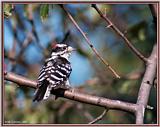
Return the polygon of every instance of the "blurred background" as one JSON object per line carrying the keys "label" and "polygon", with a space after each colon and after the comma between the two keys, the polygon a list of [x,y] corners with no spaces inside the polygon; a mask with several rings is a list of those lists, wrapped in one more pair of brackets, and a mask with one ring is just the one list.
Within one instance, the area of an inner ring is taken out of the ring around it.
{"label": "blurred background", "polygon": [[[108,29],[106,23],[91,6],[90,4],[66,4],[65,7],[72,15],[76,21],[91,41],[102,57],[106,59],[109,63],[117,72],[122,77],[118,81],[113,75],[101,62],[86,43],[85,40],[65,14],[58,4],[7,4],[5,3],[3,7],[4,15],[4,20],[3,24],[4,28],[4,67],[5,71],[13,72],[17,74],[22,75],[31,79],[37,80],[40,68],[50,53],[52,43],[66,43],[77,49],[77,52],[74,52],[70,58],[72,69],[70,80],[72,87],[77,88],[81,91],[91,94],[112,99],[117,99],[133,103],[136,103],[139,88],[145,70],[145,66],[143,62],[133,54],[131,50],[126,45],[121,37],[120,37],[109,28]],[[61,98],[55,101],[52,98],[42,102],[38,103],[31,102],[34,94],[34,89],[24,87],[20,87],[16,84],[15,86],[12,82],[5,81],[4,114],[5,122],[11,121],[20,121],[20,123],[39,123],[84,124],[91,121],[102,113],[104,109],[103,108],[77,102]],[[156,40],[156,35],[152,17],[148,4],[97,4],[98,8],[111,19],[114,24],[119,28],[132,43],[139,50],[147,57],[149,56]],[[122,111],[110,110],[103,119],[98,122],[100,124],[130,124],[135,122],[135,118],[134,115]],[[146,110],[145,117],[145,123],[150,124],[157,123],[157,94],[156,88],[152,88],[148,104],[155,108],[152,110]]]}

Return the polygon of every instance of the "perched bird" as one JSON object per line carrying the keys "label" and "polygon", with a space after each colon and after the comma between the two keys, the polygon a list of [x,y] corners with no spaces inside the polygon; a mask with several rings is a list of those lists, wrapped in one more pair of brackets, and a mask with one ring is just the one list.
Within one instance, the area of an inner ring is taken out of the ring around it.
{"label": "perched bird", "polygon": [[74,51],[74,48],[65,44],[56,44],[54,45],[53,45],[51,54],[50,58],[46,59],[44,65],[40,71],[40,73],[38,79],[38,85],[37,83],[38,88],[36,89],[35,94],[33,100],[34,101],[39,101],[44,100],[48,98],[51,92],[51,90],[61,88],[65,89],[69,89],[70,88],[69,79],[70,74],[72,70],[71,65],[68,59],[71,54],[72,51]]}

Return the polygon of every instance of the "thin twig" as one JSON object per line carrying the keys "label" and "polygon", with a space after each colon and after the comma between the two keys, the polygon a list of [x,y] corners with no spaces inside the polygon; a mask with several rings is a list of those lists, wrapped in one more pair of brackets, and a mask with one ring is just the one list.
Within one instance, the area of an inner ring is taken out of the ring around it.
{"label": "thin twig", "polygon": [[68,43],[66,42],[70,35],[70,31],[68,30],[65,34],[63,40],[59,43]]}
{"label": "thin twig", "polygon": [[16,64],[19,59],[21,59],[22,56],[24,52],[29,45],[30,44],[31,44],[33,37],[31,33],[28,33],[28,34],[24,41],[20,51],[19,51],[18,55],[16,55],[15,59],[15,63],[12,67],[11,71],[14,71],[16,67]]}
{"label": "thin twig", "polygon": [[103,59],[100,54],[98,52],[94,47],[91,42],[86,35],[82,30],[77,23],[73,18],[71,14],[67,11],[63,5],[60,5],[61,7],[66,13],[69,18],[78,30],[83,36],[85,39],[87,43],[93,51],[97,56],[107,67],[108,69],[109,67],[109,70],[117,77],[115,78],[120,78],[120,77],[117,73],[109,64],[105,59],[104,61],[104,57]]}
{"label": "thin twig", "polygon": [[119,36],[123,38],[124,41],[127,45],[134,53],[135,54],[142,60],[145,62],[147,62],[147,58],[145,57],[143,56],[145,55],[141,55],[143,54],[132,45],[132,44],[124,34],[117,28],[107,16],[102,14],[102,13],[98,8],[96,5],[97,4],[92,4],[92,6],[98,13],[107,23],[108,24],[107,28],[110,28],[116,32]]}
{"label": "thin twig", "polygon": [[33,16],[34,18],[33,13],[33,5],[31,4],[29,4],[27,9],[28,15],[28,20],[30,23],[32,27],[31,30],[32,28],[31,33],[33,38],[38,47],[40,48],[43,54],[43,60],[45,58],[47,50],[44,48],[40,42],[40,40],[37,33],[35,26],[35,23],[33,19],[34,19]]}
{"label": "thin twig", "polygon": [[10,56],[5,52],[4,54],[4,58],[8,59],[10,61],[12,61],[10,62],[17,64],[15,63],[20,63],[22,65],[26,67],[28,67],[28,64],[24,61],[22,57],[16,60],[17,59]]}
{"label": "thin twig", "polygon": [[28,15],[28,19],[32,27],[32,31],[31,32],[35,38],[36,41],[39,47],[43,50],[44,48],[43,47],[39,42],[39,38],[35,28],[35,24],[33,18],[33,5],[31,4],[29,4],[27,9]]}
{"label": "thin twig", "polygon": [[102,119],[109,110],[110,109],[105,109],[102,114],[89,123],[87,124],[93,124],[99,121],[99,120],[103,120]]}

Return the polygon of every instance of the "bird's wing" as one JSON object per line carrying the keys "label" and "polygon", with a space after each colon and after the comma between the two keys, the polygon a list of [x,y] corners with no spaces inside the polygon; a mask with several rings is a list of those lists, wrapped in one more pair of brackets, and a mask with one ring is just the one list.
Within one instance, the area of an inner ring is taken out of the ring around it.
{"label": "bird's wing", "polygon": [[69,61],[64,58],[60,57],[58,57],[58,58],[46,61],[43,67],[40,72],[38,79],[38,83],[41,84],[43,81],[44,80],[46,79],[52,86],[53,87],[57,86],[61,84],[65,84],[63,83],[66,82],[69,77],[72,70],[71,66]]}

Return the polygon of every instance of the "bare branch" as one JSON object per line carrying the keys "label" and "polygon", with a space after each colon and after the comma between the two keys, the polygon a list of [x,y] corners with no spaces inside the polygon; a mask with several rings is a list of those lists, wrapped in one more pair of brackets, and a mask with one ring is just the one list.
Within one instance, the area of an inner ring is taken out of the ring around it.
{"label": "bare branch", "polygon": [[155,4],[150,4],[149,6],[152,14],[153,20],[155,27],[156,30],[157,28],[157,5]]}
{"label": "bare branch", "polygon": [[[79,91],[74,89],[70,90],[66,90],[58,89],[60,90],[53,91],[52,94],[55,94],[57,96],[66,98],[71,100],[75,100],[76,101],[85,103],[98,106],[107,108],[112,109],[122,110],[128,112],[132,113],[136,112],[136,104],[130,103],[125,102],[117,100],[113,100],[101,97],[91,95],[79,92]],[[36,88],[37,83],[35,81],[31,80],[28,79],[22,76],[9,72],[8,73],[6,72],[4,76],[4,79],[16,83],[20,86],[25,86],[33,88]]]}
{"label": "bare branch", "polygon": [[109,109],[105,109],[102,114],[88,124],[93,124],[99,121],[99,120],[103,120],[102,119],[105,115],[107,111],[108,113]]}
{"label": "bare branch", "polygon": [[33,37],[31,33],[29,32],[27,35],[27,36],[24,41],[20,51],[19,51],[18,55],[15,56],[15,63],[13,64],[12,71],[14,71],[15,70],[17,61],[19,61],[19,58],[20,60],[22,56],[27,47],[31,44]]}
{"label": "bare branch", "polygon": [[151,54],[149,58],[148,59],[147,65],[146,67],[146,71],[143,78],[140,88],[138,95],[138,99],[137,102],[139,110],[137,110],[136,117],[136,123],[138,124],[142,124],[143,122],[145,109],[147,106],[148,101],[151,88],[156,74],[157,64],[157,46],[155,45]]}
{"label": "bare branch", "polygon": [[94,47],[91,42],[86,35],[82,30],[77,23],[73,18],[71,14],[67,11],[63,5],[60,5],[61,7],[66,13],[69,18],[78,30],[83,36],[85,39],[87,43],[93,51],[102,62],[103,63],[108,67],[106,68],[110,68],[108,69],[117,77],[115,78],[120,78],[120,77],[117,73],[109,64],[105,59],[104,61],[104,57],[103,59],[100,54],[98,52]]}
{"label": "bare branch", "polygon": [[[155,75],[156,75],[157,63],[157,46],[156,44],[153,48],[152,52],[149,58],[148,59],[147,64],[146,71],[143,78],[140,88],[138,95],[137,103],[139,106],[138,105],[139,110],[137,110],[136,115],[136,123],[139,124],[143,124],[144,115],[145,111],[145,107],[148,108],[147,104],[148,102],[150,92],[151,88],[154,83]],[[149,5],[149,6],[151,10],[155,25],[155,29],[157,25],[157,9],[155,4],[154,4]]]}
{"label": "bare branch", "polygon": [[46,49],[41,45],[37,32],[35,27],[35,23],[33,19],[34,19],[33,16],[34,18],[33,13],[33,6],[34,5],[30,4],[27,6],[28,20],[30,23],[32,27],[31,29],[33,30],[29,33],[32,35],[32,39],[36,42],[37,46],[42,50],[42,53],[44,54],[43,58],[45,55],[45,51]]}
{"label": "bare branch", "polygon": [[36,88],[37,84],[35,81],[31,80],[28,79],[22,76],[15,74],[11,72],[5,72],[4,74],[4,78],[9,81],[11,81],[18,84],[18,85],[23,86],[34,88]]}
{"label": "bare branch", "polygon": [[107,16],[102,14],[102,13],[98,8],[96,5],[97,4],[92,4],[92,6],[98,13],[107,23],[108,24],[108,28],[110,28],[116,32],[119,36],[123,38],[124,41],[127,45],[134,53],[135,54],[142,60],[145,62],[147,62],[147,58],[144,57],[144,55],[142,55],[142,53],[136,49],[124,34],[117,28]]}
{"label": "bare branch", "polygon": [[68,39],[70,35],[70,31],[68,30],[65,34],[63,40],[59,43],[67,43],[66,40]]}

